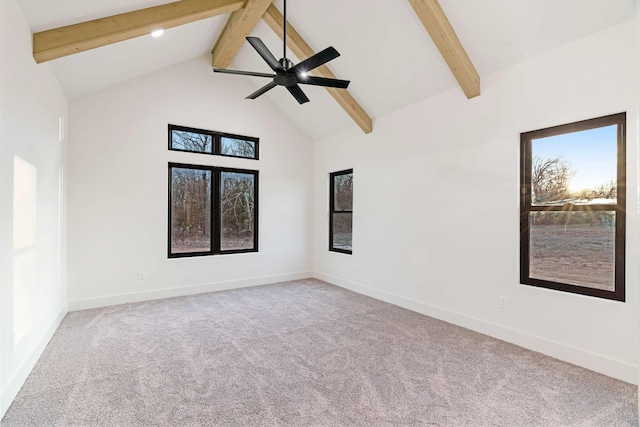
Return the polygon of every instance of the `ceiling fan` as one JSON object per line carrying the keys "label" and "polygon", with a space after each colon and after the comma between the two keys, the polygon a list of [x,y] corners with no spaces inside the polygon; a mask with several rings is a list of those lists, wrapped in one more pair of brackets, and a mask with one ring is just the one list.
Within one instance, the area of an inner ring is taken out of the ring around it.
{"label": "ceiling fan", "polygon": [[315,85],[319,86],[346,89],[351,81],[312,76],[308,74],[312,70],[340,56],[335,48],[329,47],[318,53],[295,65],[286,56],[286,0],[284,0],[283,25],[283,58],[277,60],[259,37],[246,37],[247,40],[267,63],[273,71],[273,74],[256,72],[213,68],[213,72],[272,78],[271,82],[246,97],[246,99],[255,99],[276,86],[285,86],[288,90],[299,103],[303,104],[310,101],[298,84]]}

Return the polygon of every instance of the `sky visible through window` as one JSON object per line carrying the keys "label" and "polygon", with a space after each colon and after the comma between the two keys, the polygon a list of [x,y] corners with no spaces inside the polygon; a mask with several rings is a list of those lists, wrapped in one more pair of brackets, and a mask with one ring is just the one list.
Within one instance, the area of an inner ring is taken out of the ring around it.
{"label": "sky visible through window", "polygon": [[532,140],[532,156],[547,159],[561,157],[569,163],[570,168],[576,172],[569,185],[570,191],[578,191],[584,189],[593,189],[612,180],[615,182],[617,178],[617,125],[603,127]]}

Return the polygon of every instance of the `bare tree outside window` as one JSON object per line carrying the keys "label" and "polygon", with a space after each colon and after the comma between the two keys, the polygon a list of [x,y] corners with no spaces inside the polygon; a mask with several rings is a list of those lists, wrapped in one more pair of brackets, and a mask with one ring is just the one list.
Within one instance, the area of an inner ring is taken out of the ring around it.
{"label": "bare tree outside window", "polygon": [[256,158],[256,145],[254,141],[226,137],[222,136],[221,139],[221,154],[230,156],[248,158]]}
{"label": "bare tree outside window", "polygon": [[254,244],[254,233],[255,197],[254,175],[245,173],[221,172],[220,200],[221,198],[221,250],[252,249]]}
{"label": "bare tree outside window", "polygon": [[533,158],[532,167],[532,197],[534,203],[543,203],[563,200],[569,198],[569,183],[575,174],[566,160],[561,156],[551,159],[547,158],[543,159],[537,156]]}
{"label": "bare tree outside window", "polygon": [[211,171],[198,169],[184,168],[173,168],[171,179],[171,253],[177,253],[211,251]]}
{"label": "bare tree outside window", "polygon": [[173,150],[174,149],[194,152],[213,153],[213,139],[212,135],[178,130],[171,130],[171,141]]}

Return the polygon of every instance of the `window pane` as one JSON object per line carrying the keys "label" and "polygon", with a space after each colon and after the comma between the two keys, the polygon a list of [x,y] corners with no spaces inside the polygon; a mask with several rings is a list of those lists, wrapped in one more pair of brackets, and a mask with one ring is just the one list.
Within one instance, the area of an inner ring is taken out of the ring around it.
{"label": "window pane", "polygon": [[207,170],[173,167],[171,177],[171,253],[178,253],[211,251],[211,234],[210,223],[211,207],[210,203],[211,197],[211,172]]}
{"label": "window pane", "polygon": [[561,205],[566,203],[581,204],[615,204],[617,193],[617,125],[603,127],[542,138],[532,140],[532,160],[531,177],[532,205]]}
{"label": "window pane", "polygon": [[531,278],[591,288],[614,291],[615,251],[615,211],[582,211],[580,212],[530,212],[530,258],[529,266]]}
{"label": "window pane", "polygon": [[343,213],[333,213],[333,248],[335,249],[352,250],[352,219],[353,215],[349,212]]}
{"label": "window pane", "polygon": [[221,172],[221,186],[220,190],[221,198],[221,251],[230,250],[254,249],[255,203],[255,188],[254,175],[246,173]]}
{"label": "window pane", "polygon": [[213,139],[211,135],[184,131],[174,129],[171,132],[171,148],[173,149],[190,151],[195,152],[212,153]]}
{"label": "window pane", "polygon": [[334,176],[334,210],[339,211],[346,210],[351,211],[353,207],[353,173]]}
{"label": "window pane", "polygon": [[256,149],[255,142],[241,139],[237,139],[225,137],[221,137],[221,154],[226,155],[239,157],[252,158],[256,158]]}

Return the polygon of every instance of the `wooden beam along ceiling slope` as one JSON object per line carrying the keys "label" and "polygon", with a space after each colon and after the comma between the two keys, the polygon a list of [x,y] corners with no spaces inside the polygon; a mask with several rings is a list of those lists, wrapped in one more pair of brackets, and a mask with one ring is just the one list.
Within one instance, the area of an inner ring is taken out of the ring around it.
{"label": "wooden beam along ceiling slope", "polygon": [[463,47],[448,19],[437,0],[408,0],[450,69],[464,93],[469,99],[480,95],[480,78],[474,66]]}
{"label": "wooden beam along ceiling slope", "polygon": [[245,7],[239,10],[232,12],[227,22],[212,51],[212,66],[216,68],[228,68],[245,41],[245,39],[253,30],[271,4],[273,0],[247,0]]}
{"label": "wooden beam along ceiling slope", "polygon": [[244,7],[246,0],[182,0],[176,2],[112,16],[40,32],[33,34],[33,55],[37,63],[47,61],[148,34],[155,29],[161,28],[165,29],[236,11]]}
{"label": "wooden beam along ceiling slope", "polygon": [[[37,63],[43,62],[148,34],[155,29],[161,28],[165,29],[228,13],[232,13],[212,52],[213,67],[227,68],[240,49],[246,36],[252,32],[261,17],[282,40],[284,31],[283,16],[270,0],[181,0],[171,3],[40,32],[33,34],[33,56]],[[480,95],[480,78],[437,0],[408,0],[438,49],[466,96],[470,98]],[[348,91],[334,88],[325,88],[366,134],[372,132],[373,127],[372,120]],[[290,50],[299,58],[307,58],[315,53],[294,28],[287,22],[287,30]],[[327,78],[337,78],[324,64],[313,71],[314,75]]]}

